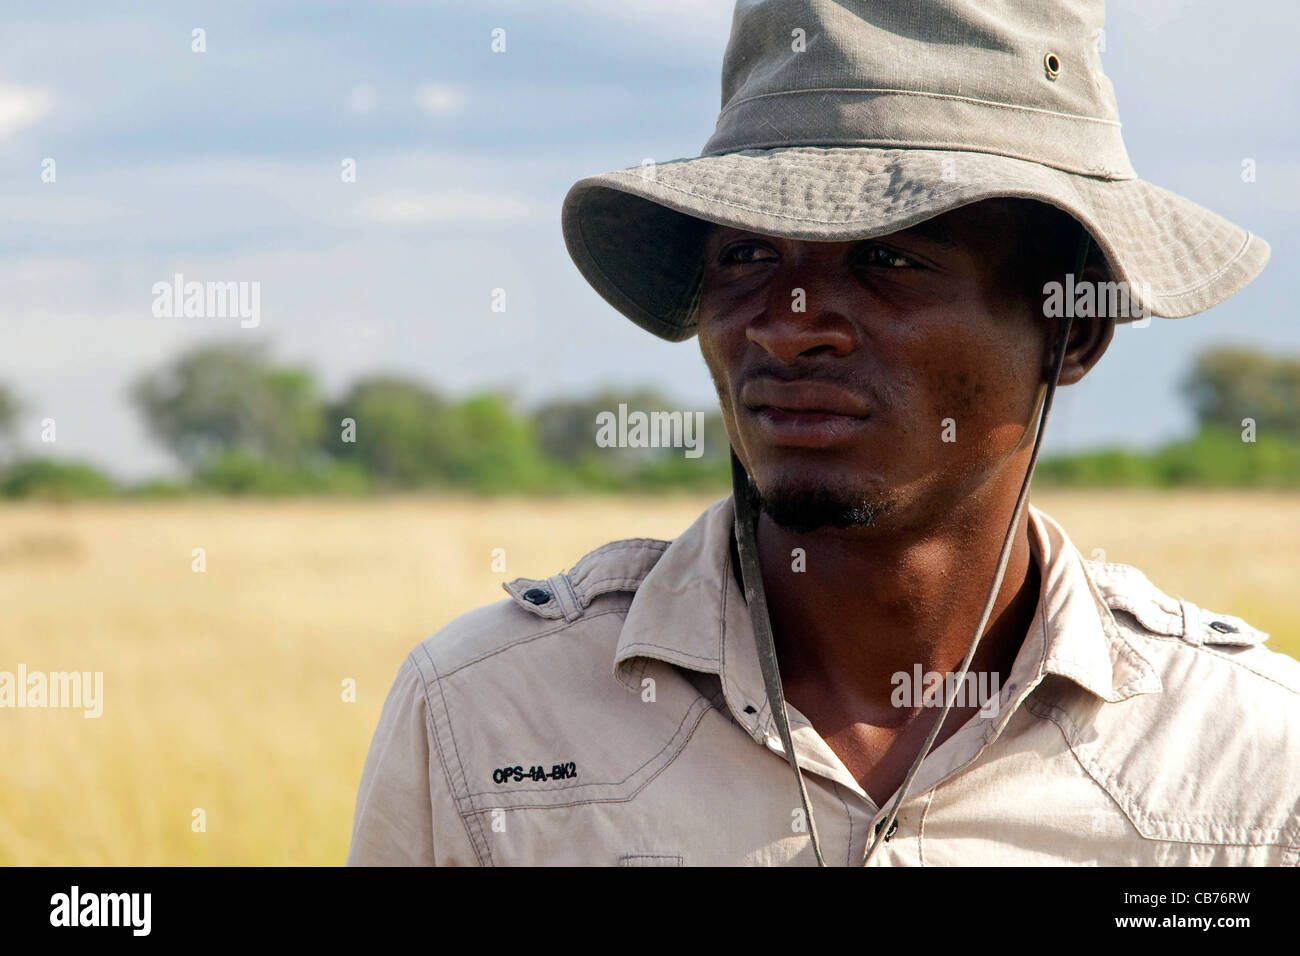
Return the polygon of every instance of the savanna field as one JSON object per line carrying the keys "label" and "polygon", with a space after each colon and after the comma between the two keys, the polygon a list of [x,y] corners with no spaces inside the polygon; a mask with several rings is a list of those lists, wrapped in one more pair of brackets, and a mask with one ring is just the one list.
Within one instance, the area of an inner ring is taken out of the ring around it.
{"label": "savanna field", "polygon": [[[103,716],[86,720],[78,710],[0,709],[0,865],[341,864],[346,857],[356,790],[369,741],[390,683],[409,648],[457,614],[505,596],[500,583],[518,576],[546,577],[610,539],[641,536],[670,538],[683,531],[714,497],[564,500],[239,501],[8,505],[0,509],[0,671],[103,671]],[[1138,565],[1158,587],[1212,610],[1236,615],[1273,635],[1267,646],[1300,656],[1300,496],[1261,492],[1035,492],[1033,502],[1061,522],[1085,556]],[[205,572],[192,571],[193,549],[204,548]],[[493,571],[493,550],[505,550],[506,572]],[[205,832],[191,829],[195,808],[205,811]],[[341,699],[348,679],[355,681],[355,703]]]}

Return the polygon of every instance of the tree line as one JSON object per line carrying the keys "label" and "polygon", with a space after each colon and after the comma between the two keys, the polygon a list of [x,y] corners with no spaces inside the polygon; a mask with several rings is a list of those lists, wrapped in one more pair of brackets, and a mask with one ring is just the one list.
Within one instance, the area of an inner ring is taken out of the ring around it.
{"label": "tree line", "polygon": [[[257,345],[208,343],[132,381],[127,395],[151,435],[181,466],[182,478],[123,485],[92,464],[24,454],[15,438],[32,424],[15,392],[0,384],[0,496],[74,498],[123,495],[166,496],[199,493],[275,495],[346,494],[442,489],[488,494],[706,490],[724,493],[729,484],[728,445],[720,414],[683,408],[655,390],[601,390],[589,395],[552,400],[530,410],[493,391],[452,399],[416,378],[373,374],[350,383],[340,396],[328,397],[310,368],[276,363]],[[1035,474],[1037,483],[1084,486],[1214,486],[1300,488],[1300,360],[1240,348],[1216,347],[1201,353],[1181,387],[1199,425],[1194,435],[1152,450],[1105,449],[1042,459]],[[682,421],[701,430],[695,451],[681,447]],[[611,436],[616,415],[620,448],[597,440],[598,421]]]}

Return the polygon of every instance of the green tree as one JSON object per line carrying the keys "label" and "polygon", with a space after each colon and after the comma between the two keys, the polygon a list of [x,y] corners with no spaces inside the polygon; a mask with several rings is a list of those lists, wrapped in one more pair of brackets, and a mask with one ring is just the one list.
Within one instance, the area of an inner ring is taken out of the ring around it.
{"label": "green tree", "polygon": [[450,419],[450,431],[453,436],[440,459],[442,473],[451,484],[488,492],[533,491],[541,489],[547,482],[549,473],[539,449],[532,423],[515,412],[504,396],[486,393],[471,397],[455,406]]}
{"label": "green tree", "polygon": [[504,397],[484,393],[459,402],[448,401],[417,381],[391,376],[378,376],[355,383],[341,400],[331,404],[325,449],[340,459],[360,462],[381,486],[410,488],[431,485],[443,485],[490,492],[536,490],[546,483],[550,473],[537,447],[530,422],[518,415]]}
{"label": "green tree", "polygon": [[[540,447],[545,454],[559,461],[577,463],[601,451],[596,444],[597,416],[604,412],[617,413],[620,403],[634,410],[668,409],[673,407],[664,396],[653,390],[645,389],[634,392],[605,389],[587,396],[552,400],[538,407],[533,416]],[[624,461],[630,462],[635,456],[624,456]]]}
{"label": "green tree", "polygon": [[384,487],[411,487],[430,482],[438,475],[437,457],[450,435],[448,424],[448,403],[433,391],[417,381],[393,376],[375,376],[354,383],[341,399],[330,404],[323,446],[328,453],[340,459],[358,462]]}
{"label": "green tree", "polygon": [[1241,432],[1245,418],[1254,420],[1258,434],[1300,439],[1300,359],[1292,357],[1275,357],[1256,350],[1234,347],[1216,347],[1202,352],[1182,386],[1202,427],[1219,427]]}
{"label": "green tree", "polygon": [[195,473],[224,453],[235,451],[250,454],[278,464],[302,463],[318,444],[324,424],[323,406],[313,374],[302,368],[273,366],[257,346],[218,344],[198,347],[161,369],[138,378],[129,389],[130,398],[142,414],[151,433]]}
{"label": "green tree", "polygon": [[729,475],[728,441],[720,414],[712,410],[705,415],[700,458],[686,458],[682,447],[630,448],[602,448],[597,445],[597,416],[607,412],[617,419],[620,405],[626,405],[628,412],[678,411],[693,416],[696,412],[650,388],[636,391],[605,389],[589,396],[556,400],[543,404],[534,412],[539,445],[544,453],[576,470],[586,484],[604,487],[704,487],[718,484]]}

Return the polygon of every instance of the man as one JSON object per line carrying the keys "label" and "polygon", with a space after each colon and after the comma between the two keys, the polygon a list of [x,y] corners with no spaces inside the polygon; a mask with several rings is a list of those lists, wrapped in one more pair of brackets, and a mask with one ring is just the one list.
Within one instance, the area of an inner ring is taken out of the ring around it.
{"label": "man", "polygon": [[735,490],[675,541],[616,541],[582,558],[567,574],[506,584],[510,599],[458,618],[412,651],[388,696],[359,790],[351,864],[606,865],[1300,864],[1300,663],[1264,648],[1259,630],[1160,591],[1134,568],[1083,560],[1060,525],[1025,501],[1054,387],[1079,381],[1109,347],[1117,320],[1186,316],[1218,304],[1256,276],[1269,256],[1263,240],[1135,176],[1123,147],[1112,94],[1093,47],[1104,16],[1100,2],[746,0],[738,4],[723,71],[723,114],[701,157],[582,179],[564,201],[565,242],[585,278],[618,310],[662,339],[700,338],[732,446]]}

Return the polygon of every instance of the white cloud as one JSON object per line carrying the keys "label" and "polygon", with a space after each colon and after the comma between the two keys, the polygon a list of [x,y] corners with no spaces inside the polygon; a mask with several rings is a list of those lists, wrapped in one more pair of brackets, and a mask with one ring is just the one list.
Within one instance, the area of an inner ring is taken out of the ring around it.
{"label": "white cloud", "polygon": [[7,136],[21,128],[39,120],[52,109],[54,100],[52,96],[44,90],[0,83],[0,138]]}
{"label": "white cloud", "polygon": [[428,83],[419,87],[416,92],[416,101],[421,109],[433,116],[447,116],[454,115],[462,110],[466,99],[464,92],[458,87],[449,84],[435,83]]}
{"label": "white cloud", "polygon": [[524,218],[531,214],[529,207],[514,198],[498,194],[465,192],[449,193],[415,193],[407,192],[382,195],[362,201],[355,209],[361,218],[374,222],[407,225],[452,220],[495,220]]}

